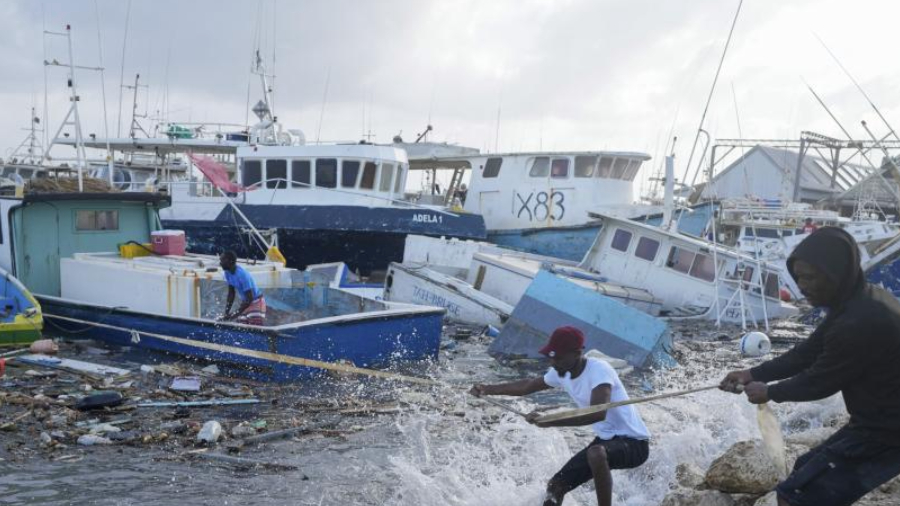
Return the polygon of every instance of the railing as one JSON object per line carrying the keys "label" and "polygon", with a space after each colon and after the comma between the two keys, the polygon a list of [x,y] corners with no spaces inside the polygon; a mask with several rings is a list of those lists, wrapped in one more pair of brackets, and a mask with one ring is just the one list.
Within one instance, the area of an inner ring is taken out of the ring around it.
{"label": "railing", "polygon": [[[313,189],[384,201],[398,206],[435,212],[453,217],[458,217],[455,213],[442,209],[436,209],[432,207],[422,206],[405,200],[401,200],[370,193],[362,193],[368,191],[378,191],[376,190],[346,190],[290,181],[284,178],[273,178],[259,181],[247,187],[245,191],[264,190],[272,190],[272,196],[270,203],[274,200],[275,196],[279,190],[290,191]],[[192,185],[188,192],[190,196],[208,198],[213,197],[222,198],[221,193],[210,181],[176,181],[163,183],[159,185],[169,187],[187,185]],[[268,188],[268,182],[285,183],[285,187]],[[240,202],[233,197],[229,197],[239,203],[246,203],[246,192],[241,192]],[[297,184],[306,188],[296,188]],[[200,192],[195,189],[202,188]]]}

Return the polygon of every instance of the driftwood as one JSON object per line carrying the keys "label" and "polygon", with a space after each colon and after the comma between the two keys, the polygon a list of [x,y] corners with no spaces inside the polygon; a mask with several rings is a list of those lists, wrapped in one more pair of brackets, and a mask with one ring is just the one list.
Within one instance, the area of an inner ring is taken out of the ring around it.
{"label": "driftwood", "polygon": [[278,470],[296,470],[300,468],[296,465],[283,463],[260,461],[257,460],[214,453],[189,453],[188,455],[203,459],[229,464],[241,468],[249,469],[252,468],[260,468]]}
{"label": "driftwood", "polygon": [[337,419],[312,424],[304,425],[287,429],[265,433],[233,441],[231,447],[240,448],[246,446],[251,446],[262,443],[275,440],[288,438],[306,432],[310,432],[323,429],[330,428],[337,424]]}

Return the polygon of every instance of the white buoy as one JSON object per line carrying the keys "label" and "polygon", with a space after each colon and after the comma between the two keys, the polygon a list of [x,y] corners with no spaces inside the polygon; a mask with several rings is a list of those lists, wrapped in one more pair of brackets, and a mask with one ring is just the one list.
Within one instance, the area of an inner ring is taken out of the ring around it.
{"label": "white buoy", "polygon": [[771,343],[768,337],[763,332],[753,331],[755,332],[750,332],[743,336],[740,341],[740,352],[742,356],[749,357],[759,357],[767,355],[771,350]]}

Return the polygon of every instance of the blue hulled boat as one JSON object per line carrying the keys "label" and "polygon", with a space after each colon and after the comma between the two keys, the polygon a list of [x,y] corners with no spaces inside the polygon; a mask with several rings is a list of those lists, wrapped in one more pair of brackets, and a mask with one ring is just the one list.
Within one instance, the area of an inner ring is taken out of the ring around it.
{"label": "blue hulled boat", "polygon": [[186,231],[189,240],[188,249],[195,253],[212,254],[225,249],[232,249],[242,256],[252,257],[260,252],[247,226],[247,220],[264,233],[283,250],[289,266],[299,268],[321,263],[344,262],[353,270],[364,274],[386,269],[389,263],[402,261],[406,236],[411,234],[484,240],[486,231],[483,218],[479,215],[437,206],[415,205],[403,199],[409,167],[406,152],[398,147],[366,144],[302,145],[260,145],[237,148],[238,184],[230,182],[226,167],[208,158],[192,156],[196,166],[206,175],[208,182],[173,182],[166,185],[172,197],[172,206],[161,212],[164,227]]}
{"label": "blue hulled boat", "polygon": [[266,296],[269,309],[264,326],[253,326],[215,320],[222,310],[227,288],[216,257],[192,254],[135,256],[118,252],[119,246],[129,242],[148,243],[152,232],[161,228],[158,211],[169,204],[168,196],[144,193],[66,193],[62,194],[26,194],[24,198],[0,197],[0,210],[9,226],[3,227],[0,266],[15,274],[33,293],[43,308],[45,320],[59,330],[112,343],[178,354],[215,363],[227,370],[267,380],[291,381],[317,373],[316,361],[349,363],[359,367],[385,367],[395,362],[437,358],[443,310],[371,300],[329,286],[331,278],[284,267],[280,262],[241,261]]}

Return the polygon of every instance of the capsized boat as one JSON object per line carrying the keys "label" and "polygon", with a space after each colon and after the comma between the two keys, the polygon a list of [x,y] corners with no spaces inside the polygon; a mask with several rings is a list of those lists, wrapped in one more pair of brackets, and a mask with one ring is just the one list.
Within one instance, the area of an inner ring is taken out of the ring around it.
{"label": "capsized boat", "polygon": [[0,251],[0,265],[16,274],[33,292],[49,322],[80,337],[177,354],[215,363],[229,371],[267,380],[287,381],[305,378],[317,372],[307,361],[349,362],[362,367],[383,367],[399,361],[437,358],[443,309],[368,300],[330,287],[329,281],[273,262],[242,262],[270,302],[265,325],[257,326],[217,321],[227,288],[216,257],[200,255],[157,255],[127,258],[116,252],[119,245],[130,242],[149,243],[152,232],[161,228],[157,210],[169,204],[169,196],[132,192],[128,193],[85,193],[27,194],[22,198],[0,197],[0,210],[9,226],[2,229],[3,241]]}
{"label": "capsized boat", "polygon": [[648,291],[609,283],[603,278],[591,272],[578,269],[576,263],[550,257],[515,251],[482,242],[419,236],[408,236],[402,264],[393,263],[388,270],[384,288],[384,300],[445,307],[447,320],[474,325],[491,325],[499,328],[504,324],[540,272],[545,270],[559,276],[567,282],[599,296],[611,297],[619,302],[651,315],[659,314],[660,304]]}
{"label": "capsized boat", "polygon": [[13,345],[28,344],[40,338],[43,325],[43,318],[40,304],[21,282],[4,269],[0,269],[0,345]]}

